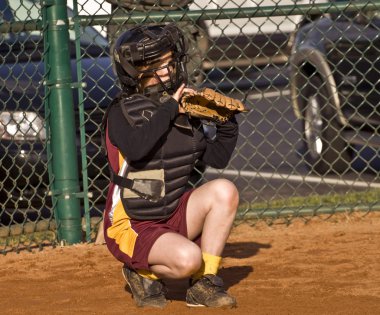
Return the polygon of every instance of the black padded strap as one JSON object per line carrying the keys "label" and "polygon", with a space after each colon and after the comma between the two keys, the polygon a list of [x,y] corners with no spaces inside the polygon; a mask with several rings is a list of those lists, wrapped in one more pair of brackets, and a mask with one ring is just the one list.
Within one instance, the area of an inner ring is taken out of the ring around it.
{"label": "black padded strap", "polygon": [[110,174],[110,178],[111,182],[112,182],[121,187],[131,189],[133,186],[133,180],[129,179],[130,178],[120,176],[116,174],[116,173],[112,171]]}

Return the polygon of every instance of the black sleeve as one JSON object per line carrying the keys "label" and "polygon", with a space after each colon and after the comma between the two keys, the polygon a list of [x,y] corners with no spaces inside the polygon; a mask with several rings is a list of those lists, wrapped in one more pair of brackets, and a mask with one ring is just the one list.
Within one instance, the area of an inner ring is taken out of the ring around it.
{"label": "black sleeve", "polygon": [[169,128],[171,121],[173,121],[178,114],[178,103],[172,98],[155,109],[152,117],[148,120],[144,119],[142,123],[136,126],[131,126],[126,118],[125,118],[119,105],[114,105],[110,110],[107,121],[109,137],[112,144],[119,148],[121,152],[128,160],[133,161],[139,160],[148,154],[160,138]]}
{"label": "black sleeve", "polygon": [[235,148],[239,133],[238,124],[234,116],[231,120],[223,124],[217,124],[216,138],[212,141],[208,139],[206,150],[201,159],[208,165],[215,168],[225,168],[227,165]]}

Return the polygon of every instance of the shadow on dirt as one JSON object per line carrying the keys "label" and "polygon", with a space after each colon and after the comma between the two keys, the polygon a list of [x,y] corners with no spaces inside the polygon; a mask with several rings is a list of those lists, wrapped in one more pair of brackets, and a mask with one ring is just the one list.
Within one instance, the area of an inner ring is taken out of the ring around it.
{"label": "shadow on dirt", "polygon": [[[271,245],[252,242],[236,242],[232,243],[227,243],[223,253],[223,257],[228,257],[242,259],[257,255],[262,248],[266,249],[271,247]],[[224,287],[226,290],[242,281],[244,279],[248,277],[248,275],[254,271],[254,267],[247,265],[242,266],[234,266],[222,268],[220,269],[218,275],[224,280]],[[185,301],[186,291],[189,286],[189,279],[174,280],[170,279],[165,279],[164,282],[167,288],[168,292],[166,296],[170,300]],[[128,285],[125,290],[129,291]]]}
{"label": "shadow on dirt", "polygon": [[253,272],[254,268],[251,266],[246,266],[234,266],[220,269],[218,275],[223,279],[224,283],[224,287],[226,290],[231,287],[237,284],[242,280],[246,278],[249,274]]}
{"label": "shadow on dirt", "polygon": [[271,244],[264,244],[252,242],[235,242],[233,243],[227,243],[223,252],[223,257],[228,257],[240,259],[247,258],[258,254],[258,253],[262,248],[266,249],[271,248]]}

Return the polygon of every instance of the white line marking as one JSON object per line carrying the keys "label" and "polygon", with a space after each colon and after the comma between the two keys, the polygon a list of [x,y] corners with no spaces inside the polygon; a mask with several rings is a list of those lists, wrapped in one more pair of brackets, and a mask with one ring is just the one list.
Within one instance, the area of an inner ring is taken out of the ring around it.
{"label": "white line marking", "polygon": [[261,178],[271,179],[276,180],[293,181],[314,183],[323,184],[327,184],[349,186],[355,187],[376,188],[380,188],[380,183],[376,183],[350,180],[329,178],[313,176],[292,175],[288,174],[276,173],[256,172],[252,171],[241,171],[228,169],[224,170],[210,169],[209,167],[206,171],[206,174],[220,174],[236,176],[254,177]]}
{"label": "white line marking", "polygon": [[266,98],[272,98],[277,97],[286,96],[290,95],[290,90],[278,90],[276,91],[272,91],[261,93],[254,93],[249,95],[248,98],[248,99],[253,100],[260,100]]}

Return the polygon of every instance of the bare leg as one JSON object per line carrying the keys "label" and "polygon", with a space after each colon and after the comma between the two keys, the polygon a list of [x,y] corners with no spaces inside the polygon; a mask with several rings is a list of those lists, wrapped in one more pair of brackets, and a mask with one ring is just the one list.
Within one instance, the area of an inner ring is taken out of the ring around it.
{"label": "bare leg", "polygon": [[[222,179],[218,179],[209,182],[194,190],[189,199],[187,207],[187,219],[188,239],[181,235],[176,233],[166,233],[159,237],[152,247],[148,257],[148,261],[151,266],[151,271],[161,278],[185,278],[195,273],[201,267],[202,259],[202,251],[215,256],[220,256],[222,252],[231,229],[235,216],[239,200],[238,191],[232,182]],[[202,239],[201,250],[196,244],[191,241],[201,234],[202,232]]]}
{"label": "bare leg", "polygon": [[160,278],[171,278],[176,279],[188,277],[199,269],[202,261],[200,248],[194,243],[178,233],[166,233],[159,237],[152,247],[148,257],[148,261],[151,266],[151,271]]}
{"label": "bare leg", "polygon": [[202,240],[201,247],[202,251],[212,255],[219,256],[221,255],[230,232],[236,213],[237,208],[239,201],[239,194],[234,184],[228,180],[222,179],[218,179],[209,182],[194,190],[189,199],[187,207],[187,219],[188,235],[189,239],[193,240],[202,233]]}

